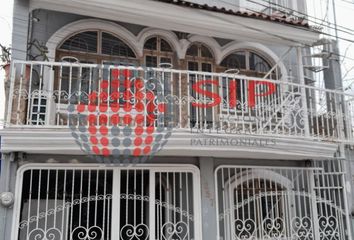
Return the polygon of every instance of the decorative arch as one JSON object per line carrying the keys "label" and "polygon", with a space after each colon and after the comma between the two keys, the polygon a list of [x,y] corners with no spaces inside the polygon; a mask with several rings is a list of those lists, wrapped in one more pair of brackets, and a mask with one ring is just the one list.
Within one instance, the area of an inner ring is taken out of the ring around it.
{"label": "decorative arch", "polygon": [[83,20],[76,21],[62,27],[51,36],[47,42],[48,51],[47,55],[50,61],[54,61],[57,47],[67,38],[84,30],[100,29],[111,33],[115,35],[127,44],[133,50],[137,57],[142,57],[144,44],[147,39],[153,36],[158,35],[162,37],[169,42],[176,52],[179,59],[184,59],[188,48],[194,42],[200,42],[210,49],[215,58],[215,62],[218,66],[224,58],[233,52],[243,49],[253,50],[273,62],[273,64],[278,62],[282,77],[286,80],[288,75],[284,64],[274,52],[262,44],[250,42],[243,42],[239,43],[234,41],[222,47],[219,44],[216,40],[210,37],[197,35],[189,35],[187,39],[178,40],[178,37],[171,31],[153,28],[145,28],[136,36],[125,28],[118,24],[107,21],[96,19],[85,19]]}
{"label": "decorative arch", "polygon": [[84,31],[98,29],[111,33],[115,35],[127,44],[134,52],[137,56],[141,56],[138,46],[136,37],[129,31],[125,28],[117,24],[107,21],[95,19],[86,19],[73,22],[64,26],[54,33],[48,40],[46,45],[48,49],[48,57],[50,61],[55,61],[56,50],[59,45],[66,39],[71,36],[77,33]]}
{"label": "decorative arch", "polygon": [[[243,229],[239,227],[239,221],[243,221],[248,223],[247,227],[248,227],[246,235],[249,236],[245,238],[259,238],[259,235],[257,231],[257,223],[261,222],[262,225],[271,221],[275,221],[271,218],[264,217],[260,214],[246,217],[240,217],[234,211],[240,209],[249,208],[252,202],[255,204],[257,198],[260,199],[264,196],[255,192],[250,196],[249,194],[245,195],[241,192],[241,196],[233,193],[241,184],[255,180],[270,181],[282,187],[286,191],[291,191],[293,188],[293,184],[290,179],[274,171],[266,169],[248,169],[236,174],[227,181],[224,188],[226,189],[225,199],[231,199],[225,202],[224,209],[227,209],[226,213],[230,215],[230,217],[225,218],[226,225],[234,224],[235,228],[231,228],[230,235],[233,236],[239,236],[235,238],[242,238],[240,233]],[[287,207],[293,205],[295,199],[290,194],[289,197],[283,200]],[[288,214],[292,216],[291,208],[287,208]],[[275,196],[274,200],[272,196],[271,201],[278,201],[280,200]],[[270,211],[273,209],[274,203],[272,203]],[[253,205],[255,210],[258,205]],[[273,192],[264,191],[268,194]],[[259,205],[263,207],[262,203],[258,203]]]}
{"label": "decorative arch", "polygon": [[287,189],[291,189],[293,188],[293,184],[291,180],[273,171],[264,169],[251,169],[236,176],[231,179],[230,179],[228,184],[230,184],[235,187],[243,183],[253,179],[261,179],[270,181],[278,184],[282,186]]}
{"label": "decorative arch", "polygon": [[216,40],[210,37],[197,35],[189,35],[187,39],[187,40],[182,42],[182,46],[183,58],[185,58],[186,53],[188,49],[193,43],[198,42],[202,43],[203,44],[210,49],[210,50],[214,57],[217,64],[218,64],[217,59],[220,58],[221,51],[220,50],[220,46]]}
{"label": "decorative arch", "polygon": [[138,34],[137,39],[137,46],[139,50],[139,54],[143,55],[143,51],[145,42],[150,38],[154,36],[159,36],[165,39],[172,47],[176,52],[179,59],[183,58],[182,52],[181,45],[177,37],[173,32],[165,30],[153,28],[145,28]]}
{"label": "decorative arch", "polygon": [[270,49],[262,44],[250,42],[241,42],[241,43],[233,41],[227,44],[221,48],[221,52],[219,58],[216,59],[216,64],[220,64],[224,58],[236,51],[245,49],[252,50],[269,60],[270,60],[272,64],[274,64],[278,63],[278,65],[280,69],[281,75],[283,79],[287,79],[288,74],[286,68],[284,64],[276,54]]}

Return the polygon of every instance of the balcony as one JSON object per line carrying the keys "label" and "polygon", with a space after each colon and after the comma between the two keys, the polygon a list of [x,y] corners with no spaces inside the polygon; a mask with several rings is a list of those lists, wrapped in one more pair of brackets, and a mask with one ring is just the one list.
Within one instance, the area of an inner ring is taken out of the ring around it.
{"label": "balcony", "polygon": [[[64,63],[60,62],[33,62],[17,61],[12,64],[12,70],[7,84],[7,113],[6,126],[3,132],[7,146],[11,145],[11,140],[6,140],[6,136],[13,136],[17,129],[22,136],[26,131],[43,136],[49,132],[58,134],[83,124],[81,120],[85,119],[84,125],[99,127],[103,125],[110,129],[115,126],[123,126],[136,127],[138,123],[145,127],[162,125],[172,127],[174,132],[184,134],[176,141],[185,142],[185,136],[217,136],[257,138],[267,138],[276,141],[294,141],[303,143],[324,144],[348,144],[353,142],[353,96],[340,92],[284,81],[250,77],[239,75],[236,70],[222,73],[201,72],[171,69],[168,65],[160,68],[151,68],[105,65]],[[211,146],[209,138],[204,144]],[[129,115],[131,119],[125,119]],[[48,135],[47,139],[53,137]]]}

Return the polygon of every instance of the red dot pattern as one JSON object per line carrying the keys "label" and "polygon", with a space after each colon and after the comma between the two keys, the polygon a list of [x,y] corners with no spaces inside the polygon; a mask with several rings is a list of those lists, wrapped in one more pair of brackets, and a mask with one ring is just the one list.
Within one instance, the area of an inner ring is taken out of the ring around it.
{"label": "red dot pattern", "polygon": [[[153,134],[155,130],[154,124],[157,114],[165,112],[165,105],[161,104],[155,105],[154,101],[155,97],[154,92],[144,90],[144,81],[138,78],[132,80],[132,71],[125,69],[123,70],[115,69],[111,71],[112,81],[102,80],[99,87],[99,92],[91,92],[88,97],[89,103],[86,105],[81,103],[77,105],[76,110],[80,113],[87,114],[86,111],[89,112],[87,119],[89,127],[88,128],[89,138],[92,152],[97,155],[102,155],[107,157],[111,154],[110,145],[110,128],[107,126],[116,126],[123,130],[126,127],[130,127],[135,124],[133,144],[133,150],[132,155],[136,157],[143,155],[151,154],[151,145],[154,140]],[[121,83],[123,83],[123,93],[119,92]],[[123,98],[124,104],[119,103]],[[132,114],[133,108],[137,113]],[[123,81],[119,80],[123,77]],[[134,86],[134,91],[131,90]]]}

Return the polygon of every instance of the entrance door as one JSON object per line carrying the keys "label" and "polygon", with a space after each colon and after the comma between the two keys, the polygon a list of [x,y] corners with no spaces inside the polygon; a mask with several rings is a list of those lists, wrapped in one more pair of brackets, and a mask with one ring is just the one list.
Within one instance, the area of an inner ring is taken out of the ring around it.
{"label": "entrance door", "polygon": [[16,206],[19,213],[19,224],[14,232],[16,236],[12,239],[28,240],[37,239],[83,240],[81,239],[94,240],[108,239],[127,240],[156,239],[160,240],[173,239],[189,240],[194,239],[201,239],[199,216],[200,212],[199,205],[198,174],[195,168],[176,165],[174,169],[162,167],[147,167],[139,168],[135,167],[119,168],[87,168],[58,166],[47,168],[29,167],[22,171],[18,188],[22,199]]}
{"label": "entrance door", "polygon": [[288,239],[311,240],[328,240],[351,239],[350,233],[349,216],[344,188],[344,177],[340,161],[320,161],[314,163],[314,167],[310,168],[262,167],[256,167],[221,166],[216,171],[218,226],[218,240],[244,240],[267,239],[281,240]]}

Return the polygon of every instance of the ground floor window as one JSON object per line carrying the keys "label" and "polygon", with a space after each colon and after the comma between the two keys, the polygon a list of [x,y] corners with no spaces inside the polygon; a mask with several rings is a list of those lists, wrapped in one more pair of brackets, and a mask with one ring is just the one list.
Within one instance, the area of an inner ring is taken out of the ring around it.
{"label": "ground floor window", "polygon": [[80,240],[85,239],[90,240],[113,239],[121,240],[142,239],[181,239],[186,240],[199,239],[198,210],[199,204],[198,176],[194,168],[174,166],[173,170],[161,167],[131,168],[85,168],[60,167],[42,168],[28,168],[21,174],[21,201],[18,205],[19,209],[19,224],[16,239],[25,240],[33,239],[70,240]]}

